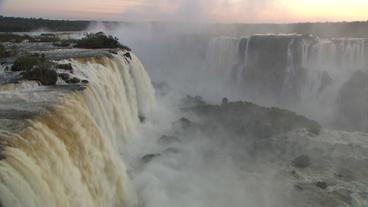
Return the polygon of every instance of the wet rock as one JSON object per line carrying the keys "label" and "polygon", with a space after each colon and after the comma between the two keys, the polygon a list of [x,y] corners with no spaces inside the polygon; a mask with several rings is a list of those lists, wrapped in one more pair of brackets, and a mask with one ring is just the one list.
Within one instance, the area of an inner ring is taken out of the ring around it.
{"label": "wet rock", "polygon": [[113,54],[118,54],[119,49],[110,49],[109,52]]}
{"label": "wet rock", "polygon": [[128,52],[123,55],[126,59],[128,59],[132,60],[132,57],[130,53]]}
{"label": "wet rock", "polygon": [[291,164],[296,168],[302,169],[306,168],[310,166],[310,160],[309,156],[305,155],[302,155],[298,157],[293,160]]}
{"label": "wet rock", "polygon": [[66,82],[66,81],[70,79],[70,74],[66,73],[60,73],[58,76],[63,80]]}
{"label": "wet rock", "polygon": [[155,158],[161,155],[159,154],[148,154],[144,156],[141,158],[141,161],[146,164],[150,162]]}
{"label": "wet rock", "polygon": [[146,117],[143,115],[139,114],[139,116],[138,117],[140,122],[143,123],[146,121]]}
{"label": "wet rock", "polygon": [[79,79],[75,77],[68,79],[66,82],[70,84],[76,84],[81,82],[80,79]]}
{"label": "wet rock", "polygon": [[59,69],[61,69],[69,71],[72,73],[73,73],[73,68],[71,64],[69,63],[67,64],[58,64],[57,67]]}
{"label": "wet rock", "polygon": [[321,189],[325,190],[325,188],[326,190],[328,186],[326,182],[318,181],[320,182],[315,183],[315,185]]}

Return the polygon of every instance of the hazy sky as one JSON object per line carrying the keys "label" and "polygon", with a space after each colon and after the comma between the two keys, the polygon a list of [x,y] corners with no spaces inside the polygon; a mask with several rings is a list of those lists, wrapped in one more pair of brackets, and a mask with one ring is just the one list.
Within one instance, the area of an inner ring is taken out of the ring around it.
{"label": "hazy sky", "polygon": [[56,18],[79,19],[114,20],[129,20],[144,21],[148,20],[171,21],[234,22],[293,22],[316,21],[339,21],[368,20],[368,0],[0,0],[0,14],[8,16],[26,16]]}

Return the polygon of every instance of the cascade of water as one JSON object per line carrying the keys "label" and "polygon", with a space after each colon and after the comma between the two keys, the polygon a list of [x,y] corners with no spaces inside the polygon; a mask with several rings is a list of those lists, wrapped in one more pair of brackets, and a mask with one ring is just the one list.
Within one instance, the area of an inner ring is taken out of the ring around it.
{"label": "cascade of water", "polygon": [[224,83],[228,83],[231,79],[233,72],[232,70],[239,60],[239,45],[242,40],[235,38],[228,38],[222,37],[211,40],[207,54],[206,61],[206,68],[210,74],[213,74],[213,78]]}
{"label": "cascade of water", "polygon": [[[136,195],[130,185],[124,163],[116,148],[116,143],[127,139],[134,134],[139,122],[139,114],[149,115],[155,104],[154,91],[149,78],[139,60],[134,55],[130,61],[119,54],[110,58],[104,57],[66,60],[73,65],[75,75],[89,79],[88,88],[82,92],[69,92],[61,96],[56,105],[52,105],[47,113],[27,121],[25,126],[20,132],[0,130],[0,205],[20,207],[25,206],[35,207],[44,206],[66,207],[83,206],[87,207],[100,206],[112,207],[123,206],[134,206],[136,202]],[[31,100],[23,100],[32,105]]]}

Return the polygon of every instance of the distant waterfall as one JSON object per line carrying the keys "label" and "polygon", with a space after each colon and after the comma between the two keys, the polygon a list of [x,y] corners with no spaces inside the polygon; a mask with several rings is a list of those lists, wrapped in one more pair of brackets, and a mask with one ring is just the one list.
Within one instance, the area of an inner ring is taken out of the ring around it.
{"label": "distant waterfall", "polygon": [[226,83],[230,83],[247,96],[253,93],[259,92],[255,96],[275,96],[270,99],[278,98],[285,102],[290,102],[289,98],[297,100],[303,97],[310,100],[311,98],[316,99],[323,90],[326,89],[331,82],[344,82],[356,70],[367,70],[368,46],[366,39],[354,39],[350,38],[342,39],[325,39],[312,36],[292,34],[288,35],[271,35],[255,35],[250,37],[234,38],[216,38],[211,41],[208,51],[206,67],[208,72],[219,77],[217,80],[221,80]]}
{"label": "distant waterfall", "polygon": [[34,119],[26,121],[26,126],[19,132],[0,130],[0,206],[10,207],[41,207],[45,206],[52,207],[124,207],[134,206],[137,202],[135,192],[130,185],[124,163],[117,150],[115,143],[129,139],[136,131],[139,121],[139,116],[149,117],[155,103],[154,91],[149,78],[138,58],[132,54],[131,59],[125,57],[120,53],[110,58],[106,57],[73,59],[63,61],[72,63],[76,75],[89,79],[89,85],[84,91],[70,92],[62,96],[58,104],[52,106],[47,113]]}

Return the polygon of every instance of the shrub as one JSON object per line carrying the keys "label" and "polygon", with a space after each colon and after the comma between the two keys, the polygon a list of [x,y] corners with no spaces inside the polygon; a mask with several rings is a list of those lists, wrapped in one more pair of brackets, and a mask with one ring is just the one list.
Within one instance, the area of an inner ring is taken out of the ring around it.
{"label": "shrub", "polygon": [[22,73],[24,79],[36,81],[38,81],[43,85],[55,85],[57,81],[58,77],[58,76],[57,72],[50,67],[50,64],[46,63],[42,63],[29,70]]}
{"label": "shrub", "polygon": [[87,33],[86,36],[81,39],[77,41],[75,47],[80,48],[90,49],[109,48],[119,48],[124,49],[129,51],[131,50],[130,48],[119,43],[119,42],[118,38],[114,37],[110,35],[110,36],[105,35],[102,31],[97,33]]}
{"label": "shrub", "polygon": [[7,49],[3,46],[5,45],[0,44],[0,58],[6,58],[14,56],[17,54],[16,48],[12,47],[14,48]]}
{"label": "shrub", "polygon": [[32,69],[34,67],[41,64],[47,64],[51,65],[51,63],[46,59],[44,55],[36,54],[32,54],[23,56],[17,58],[12,67],[12,71],[28,71]]}
{"label": "shrub", "polygon": [[17,43],[21,42],[25,40],[30,40],[33,38],[27,35],[20,35],[9,33],[2,33],[4,34],[0,34],[0,42],[13,42]]}
{"label": "shrub", "polygon": [[6,51],[5,47],[1,44],[0,45],[0,58],[6,57]]}

